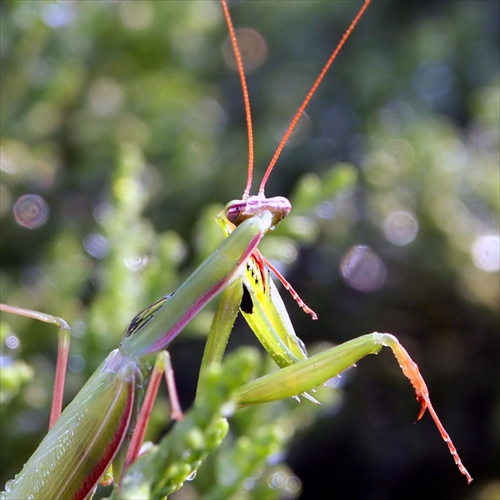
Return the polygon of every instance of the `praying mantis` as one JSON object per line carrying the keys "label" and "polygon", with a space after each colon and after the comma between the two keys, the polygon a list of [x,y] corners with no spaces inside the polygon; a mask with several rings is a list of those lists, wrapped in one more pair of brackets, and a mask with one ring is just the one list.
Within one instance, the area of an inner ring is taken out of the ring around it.
{"label": "praying mantis", "polygon": [[[277,298],[272,283],[266,275],[265,266],[255,252],[261,237],[276,224],[281,215],[277,216],[275,206],[262,205],[258,199],[259,209],[248,213],[248,196],[243,196],[243,203],[231,204],[226,211],[224,225],[229,236],[208,262],[202,265],[171,298],[157,304],[153,314],[149,308],[155,328],[169,330],[172,335],[150,350],[151,344],[158,341],[144,341],[144,330],[153,324],[143,316],[138,317],[144,324],[136,320],[121,344],[127,354],[139,355],[144,348],[146,353],[159,350],[166,346],[179,331],[165,326],[169,321],[185,323],[215,294],[215,289],[223,289],[242,279],[250,282],[250,277],[242,278],[241,274],[249,259],[257,266],[250,272],[261,274],[256,292],[248,285],[251,303],[255,306],[262,305],[273,307]],[[333,362],[338,351],[332,351],[306,361],[306,355],[295,335],[288,330],[282,335],[277,334],[276,328],[272,327],[265,331],[262,342],[267,343],[271,354],[275,354],[275,360],[282,369],[276,374],[245,386],[238,397],[241,404],[248,404],[292,396],[309,391],[340,371]],[[389,345],[394,348],[404,371],[410,372],[416,369],[393,336],[374,334],[366,339],[366,352],[363,341],[353,341],[354,357],[343,357],[344,367],[350,366],[360,357],[379,349],[381,345]],[[218,257],[226,252],[231,254],[230,266],[211,274],[211,268]],[[215,349],[207,355],[207,365],[220,358],[222,353],[218,349],[225,341],[215,340]],[[123,362],[110,361],[114,368],[129,370]],[[425,390],[421,384],[417,393],[419,398],[427,398]],[[452,444],[451,450],[459,466],[463,467]],[[192,309],[189,297],[200,300]],[[242,300],[233,296],[230,300],[233,306]],[[91,484],[89,491],[79,493],[83,498],[89,494],[95,483]],[[273,295],[258,295],[260,288]],[[291,387],[287,392],[281,388],[285,382]],[[179,312],[180,317],[174,318],[170,310]],[[232,323],[226,319],[223,326],[230,328]],[[413,378],[413,383],[422,384],[419,378]],[[280,307],[278,312],[280,319],[284,313]],[[163,312],[167,311],[166,318],[160,318]],[[256,313],[252,310],[246,313],[251,316]],[[318,364],[313,371],[312,363]],[[279,199],[280,208],[284,202]],[[264,311],[263,318],[269,317]],[[223,328],[218,326],[216,333]],[[418,376],[412,372],[412,378]]]}

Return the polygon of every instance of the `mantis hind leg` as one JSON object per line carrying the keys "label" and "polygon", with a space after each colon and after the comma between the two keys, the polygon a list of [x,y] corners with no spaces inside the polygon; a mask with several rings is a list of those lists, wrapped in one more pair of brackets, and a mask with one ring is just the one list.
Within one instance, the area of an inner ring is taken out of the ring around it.
{"label": "mantis hind leg", "polygon": [[461,473],[465,475],[469,483],[473,480],[464,466],[450,437],[437,415],[432,405],[427,387],[417,365],[399,342],[396,337],[390,334],[374,332],[354,339],[337,346],[244,385],[239,392],[238,402],[242,407],[250,404],[267,402],[293,396],[310,390],[337,375],[369,354],[376,354],[384,347],[389,347],[395,356],[404,374],[410,381],[415,390],[417,399],[421,406],[417,421],[428,410]]}

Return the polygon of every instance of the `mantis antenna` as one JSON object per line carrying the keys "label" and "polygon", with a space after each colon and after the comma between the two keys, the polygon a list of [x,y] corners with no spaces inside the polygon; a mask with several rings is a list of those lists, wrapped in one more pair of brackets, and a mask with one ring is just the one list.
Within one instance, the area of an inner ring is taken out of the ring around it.
{"label": "mantis antenna", "polygon": [[[247,182],[241,200],[233,200],[226,205],[225,214],[228,221],[235,226],[265,210],[273,214],[273,226],[280,222],[291,211],[291,203],[285,198],[280,196],[266,198],[264,191],[266,183],[283,149],[304,111],[333,62],[372,0],[365,1],[329,58],[296,113],[277,148],[262,179],[257,195],[250,195],[253,176],[254,150],[253,145],[253,132],[249,97],[243,63],[234,28],[226,0],[221,0],[222,6],[230,37],[241,82],[246,117],[248,136],[248,157]],[[289,283],[266,258],[255,249],[253,256],[261,271],[262,276],[265,276],[264,263],[272,270],[302,309],[314,319],[318,319],[316,313],[308,307]]]}
{"label": "mantis antenna", "polygon": [[[257,196],[261,198],[265,198],[264,190],[268,179],[283,149],[304,111],[330,67],[352,32],[358,23],[371,1],[372,0],[365,0],[362,6],[334,50],[297,111],[276,150],[270,162],[262,179]],[[249,97],[241,54],[239,49],[235,32],[229,12],[226,0],[221,0],[222,5],[232,44],[242,88],[246,117],[248,136],[248,167],[247,182],[242,199],[245,200],[250,196],[250,192],[253,176],[254,151],[253,144],[253,132]]]}

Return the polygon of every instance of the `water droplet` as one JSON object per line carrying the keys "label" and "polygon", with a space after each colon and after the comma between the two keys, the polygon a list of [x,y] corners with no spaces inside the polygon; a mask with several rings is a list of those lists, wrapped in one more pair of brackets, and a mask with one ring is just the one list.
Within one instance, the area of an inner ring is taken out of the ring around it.
{"label": "water droplet", "polygon": [[221,415],[226,418],[230,417],[235,411],[236,407],[234,403],[230,402],[224,404],[221,409]]}
{"label": "water droplet", "polygon": [[13,479],[11,479],[7,481],[5,485],[5,492],[9,492],[14,485],[15,484],[15,480]]}
{"label": "water droplet", "polygon": [[197,470],[194,470],[186,479],[186,481],[192,481],[196,478],[197,472]]}
{"label": "water droplet", "polygon": [[141,446],[139,454],[139,456],[141,456],[149,452],[154,448],[154,444],[150,441],[145,441]]}

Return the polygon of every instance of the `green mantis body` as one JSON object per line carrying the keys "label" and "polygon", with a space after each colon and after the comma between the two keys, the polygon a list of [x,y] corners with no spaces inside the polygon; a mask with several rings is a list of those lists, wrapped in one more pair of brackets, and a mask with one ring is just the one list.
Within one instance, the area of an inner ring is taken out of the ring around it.
{"label": "green mantis body", "polygon": [[163,301],[151,316],[133,331],[128,331],[119,348],[110,354],[64,412],[6,493],[3,498],[86,498],[96,485],[119,450],[140,402],[140,391],[149,375],[151,355],[162,350],[185,325],[215,294],[238,278],[250,254],[270,226],[271,219],[270,214],[264,214],[262,218],[254,218],[234,232],[179,289],[170,299]]}
{"label": "green mantis body", "polygon": [[[236,205],[231,204],[221,219],[227,238],[173,295],[154,304],[137,316],[125,333],[119,348],[111,353],[64,412],[21,472],[9,486],[1,498],[88,498],[111,462],[118,465],[115,469],[117,481],[122,473],[119,464],[124,464],[129,430],[134,428],[142,399],[143,388],[150,376],[155,355],[165,349],[171,341],[196,314],[219,292],[223,292],[220,316],[215,318],[202,369],[222,358],[225,341],[240,306],[243,294],[248,294],[251,306],[244,311],[250,324],[265,347],[282,370],[242,387],[237,402],[242,406],[304,394],[338,373],[368,354],[377,353],[384,345],[392,348],[403,370],[414,386],[423,411],[429,409],[449,447],[460,470],[471,480],[446,432],[437,418],[428,397],[427,389],[415,365],[393,336],[376,333],[364,336],[315,356],[308,358],[293,328],[276,289],[258,255],[257,246],[261,239],[284,215],[277,215],[278,210],[265,204],[252,208],[252,200],[264,199],[263,187],[257,196],[249,198],[247,189],[236,216],[232,211]],[[228,317],[222,316],[227,308],[231,310]]]}

